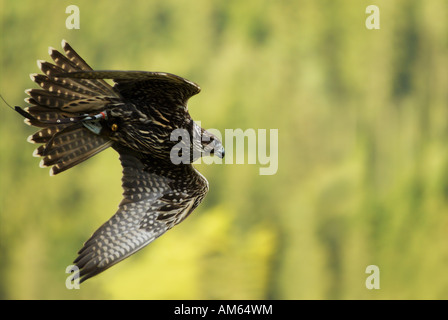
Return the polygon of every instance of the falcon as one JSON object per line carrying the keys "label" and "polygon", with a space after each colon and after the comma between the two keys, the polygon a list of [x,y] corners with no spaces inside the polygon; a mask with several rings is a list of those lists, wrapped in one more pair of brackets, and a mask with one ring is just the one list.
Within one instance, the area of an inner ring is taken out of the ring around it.
{"label": "falcon", "polygon": [[[173,74],[161,72],[93,70],[64,39],[62,45],[64,54],[50,47],[48,52],[54,63],[39,60],[38,65],[43,74],[30,74],[31,79],[42,88],[25,90],[29,97],[25,100],[30,106],[24,109],[16,106],[15,110],[25,117],[25,123],[41,128],[28,138],[28,142],[41,144],[32,155],[41,158],[40,167],[50,167],[50,175],[56,175],[84,161],[110,147],[118,152],[123,171],[122,183],[123,197],[116,213],[93,233],[80,250],[74,264],[79,271],[72,276],[81,282],[100,273],[141,249],[189,216],[201,202],[209,190],[208,181],[193,167],[192,162],[202,156],[213,155],[224,157],[223,145],[216,136],[205,130],[192,120],[187,107],[188,99],[201,91],[197,84]],[[110,85],[105,79],[113,80],[114,86]]]}

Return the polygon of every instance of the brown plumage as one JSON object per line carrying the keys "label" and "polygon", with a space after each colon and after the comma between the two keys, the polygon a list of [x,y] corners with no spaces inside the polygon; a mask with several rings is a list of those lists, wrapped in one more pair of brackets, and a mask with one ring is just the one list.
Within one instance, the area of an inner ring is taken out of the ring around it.
{"label": "brown plumage", "polygon": [[[65,55],[50,47],[49,53],[55,63],[37,61],[43,74],[32,74],[30,78],[42,88],[26,90],[29,97],[25,100],[31,105],[24,111],[17,107],[17,111],[25,117],[25,123],[42,128],[29,137],[27,141],[43,144],[34,151],[34,156],[42,157],[41,167],[51,167],[50,174],[54,175],[64,171],[111,147],[119,153],[123,171],[122,186],[124,190],[123,198],[115,215],[98,229],[84,245],[74,263],[79,269],[79,278],[83,281],[99,273],[136,252],[185,219],[200,203],[208,191],[208,182],[190,163],[199,156],[213,153],[223,158],[224,152],[221,142],[213,135],[197,125],[190,117],[187,106],[187,100],[201,90],[196,84],[173,74],[157,72],[129,71],[94,71],[73,49],[67,42],[63,41],[62,45]],[[191,140],[177,140],[170,138],[175,130],[185,131]],[[187,161],[173,162],[172,155],[187,150]],[[112,87],[103,79],[112,79],[116,84]]]}

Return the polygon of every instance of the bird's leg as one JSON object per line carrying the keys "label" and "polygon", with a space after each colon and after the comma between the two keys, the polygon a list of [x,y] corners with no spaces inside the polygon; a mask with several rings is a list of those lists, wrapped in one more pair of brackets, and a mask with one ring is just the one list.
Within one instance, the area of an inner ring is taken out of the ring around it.
{"label": "bird's leg", "polygon": [[83,120],[82,124],[89,130],[94,133],[98,135],[99,135],[102,129],[102,127],[100,123],[99,124],[99,119],[94,119],[96,120]]}

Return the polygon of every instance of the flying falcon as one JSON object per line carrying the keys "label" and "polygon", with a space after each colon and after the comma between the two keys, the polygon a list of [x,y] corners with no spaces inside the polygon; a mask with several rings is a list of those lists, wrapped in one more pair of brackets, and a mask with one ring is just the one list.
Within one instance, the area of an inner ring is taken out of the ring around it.
{"label": "flying falcon", "polygon": [[[66,41],[61,41],[65,55],[52,48],[48,51],[55,64],[38,60],[38,65],[43,74],[31,74],[31,79],[42,88],[25,90],[30,97],[24,100],[31,106],[24,109],[14,108],[24,117],[26,123],[41,129],[28,138],[29,142],[41,144],[34,152],[33,156],[42,157],[40,167],[51,167],[50,175],[58,174],[84,161],[110,147],[117,151],[123,168],[122,186],[124,191],[122,200],[116,213],[96,231],[84,244],[74,262],[80,273],[73,275],[81,282],[103,271],[133,254],[185,219],[202,201],[209,189],[207,180],[192,166],[191,162],[202,156],[213,154],[222,158],[224,154],[223,146],[217,137],[202,128],[191,119],[186,103],[190,97],[200,92],[199,85],[173,74],[158,72],[128,71],[94,71],[73,49]],[[115,82],[113,87],[103,79],[111,79]]]}

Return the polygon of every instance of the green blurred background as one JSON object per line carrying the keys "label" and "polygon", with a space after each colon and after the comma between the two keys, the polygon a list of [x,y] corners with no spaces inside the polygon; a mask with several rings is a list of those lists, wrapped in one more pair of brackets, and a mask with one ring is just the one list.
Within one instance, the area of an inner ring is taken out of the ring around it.
{"label": "green blurred background", "polygon": [[[121,198],[121,168],[116,153],[110,149],[59,176],[50,177],[47,169],[39,169],[39,159],[30,156],[35,147],[25,141],[35,130],[2,103],[0,114],[0,298],[7,299],[448,299],[448,4],[447,0],[395,0],[197,1],[94,1],[2,0],[1,5],[1,52],[0,91],[10,104],[24,106],[24,90],[34,86],[28,74],[37,72],[36,59],[48,59],[47,46],[58,48],[64,38],[96,69],[167,71],[199,83],[203,91],[189,101],[191,115],[206,128],[229,129],[279,129],[277,175],[259,176],[260,164],[196,165],[210,182],[210,193],[192,216],[140,252],[80,286],[80,291],[65,288],[66,270],[84,241],[114,213]],[[367,5],[379,6],[381,30],[368,30],[365,26]],[[80,8],[80,30],[66,29],[66,6],[73,4]],[[365,285],[367,265],[380,267],[380,290],[368,290]]]}

